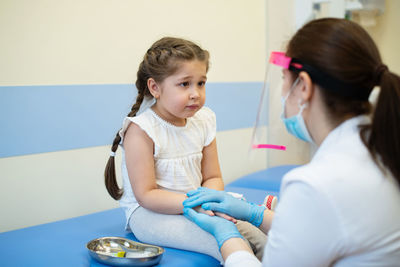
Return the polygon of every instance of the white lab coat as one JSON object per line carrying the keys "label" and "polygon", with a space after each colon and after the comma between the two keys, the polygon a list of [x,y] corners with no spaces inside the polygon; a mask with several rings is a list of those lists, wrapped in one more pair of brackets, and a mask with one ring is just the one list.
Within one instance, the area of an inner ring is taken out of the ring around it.
{"label": "white lab coat", "polygon": [[281,187],[280,199],[268,237],[262,264],[250,253],[243,251],[233,253],[226,259],[226,266],[332,266],[400,266],[400,187],[390,173],[384,175],[373,161],[368,151],[360,139],[358,125],[369,121],[367,116],[360,116],[346,121],[331,132],[323,142],[310,163],[295,169],[285,175]]}

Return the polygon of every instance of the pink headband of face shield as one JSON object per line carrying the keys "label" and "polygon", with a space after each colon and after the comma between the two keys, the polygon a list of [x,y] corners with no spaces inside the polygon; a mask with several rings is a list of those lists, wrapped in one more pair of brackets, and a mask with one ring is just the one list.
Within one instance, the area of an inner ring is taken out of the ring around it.
{"label": "pink headband of face shield", "polygon": [[269,62],[270,63],[295,72],[298,73],[302,71],[307,72],[313,81],[321,86],[326,90],[328,90],[336,94],[353,99],[361,100],[364,101],[368,100],[369,95],[373,88],[363,88],[365,87],[358,88],[352,84],[346,83],[310,65],[305,63],[300,60],[286,56],[283,52],[275,52],[271,52]]}
{"label": "pink headband of face shield", "polygon": [[291,61],[291,58],[286,56],[285,53],[281,52],[271,52],[270,59],[269,58],[269,63],[271,63],[275,65],[280,66],[286,69],[288,69]]}
{"label": "pink headband of face shield", "polygon": [[284,52],[278,52],[274,51],[276,52],[271,52],[269,63],[279,66],[285,69],[289,69],[290,66],[292,66],[297,69],[301,69],[302,67],[302,65],[298,63],[292,62],[292,58],[286,56]]}

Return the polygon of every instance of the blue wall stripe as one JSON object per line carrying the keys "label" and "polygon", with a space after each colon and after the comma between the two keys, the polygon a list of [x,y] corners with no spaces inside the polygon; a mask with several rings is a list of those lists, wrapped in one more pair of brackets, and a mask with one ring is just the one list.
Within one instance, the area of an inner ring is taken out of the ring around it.
{"label": "blue wall stripe", "polygon": [[[108,85],[66,85],[44,86],[0,86],[0,157],[5,157],[90,147],[111,144],[116,132],[120,127],[122,120],[129,110],[136,96],[136,88],[132,85],[122,84]],[[217,118],[218,131],[252,127],[255,119],[262,82],[243,82],[241,83],[207,83],[207,98],[206,105],[215,111]]]}
{"label": "blue wall stripe", "polygon": [[253,127],[255,123],[257,111],[263,83],[261,82],[238,82],[236,83],[208,83],[206,91],[207,96],[205,105],[210,107],[216,114],[217,120],[217,130],[221,131]]}

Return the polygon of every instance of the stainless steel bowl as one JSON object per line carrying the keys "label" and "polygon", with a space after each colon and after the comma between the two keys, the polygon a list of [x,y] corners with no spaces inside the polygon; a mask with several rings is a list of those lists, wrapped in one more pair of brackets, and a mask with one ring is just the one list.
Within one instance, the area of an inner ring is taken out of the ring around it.
{"label": "stainless steel bowl", "polygon": [[[103,237],[89,241],[86,246],[91,257],[100,262],[101,263],[116,266],[150,266],[158,264],[160,261],[164,252],[164,249],[160,247],[133,241],[122,237]],[[126,255],[124,257],[116,256],[119,252]]]}

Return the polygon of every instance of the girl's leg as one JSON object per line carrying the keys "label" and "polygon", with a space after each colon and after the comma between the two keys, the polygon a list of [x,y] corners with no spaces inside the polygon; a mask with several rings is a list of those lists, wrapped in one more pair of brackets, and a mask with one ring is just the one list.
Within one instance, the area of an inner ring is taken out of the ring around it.
{"label": "girl's leg", "polygon": [[160,246],[170,247],[180,249],[193,251],[209,255],[221,262],[223,262],[216,240],[212,235],[203,230],[194,223],[187,219],[182,215],[167,215],[153,212],[142,207],[138,207],[131,216],[129,224],[132,231],[137,239],[142,242]]}

